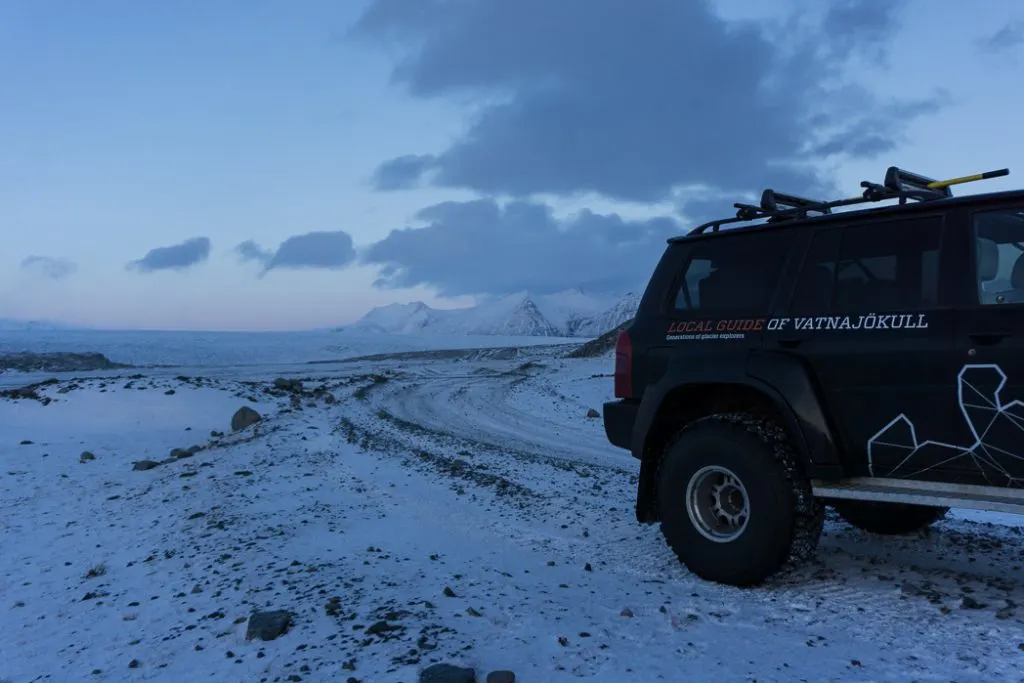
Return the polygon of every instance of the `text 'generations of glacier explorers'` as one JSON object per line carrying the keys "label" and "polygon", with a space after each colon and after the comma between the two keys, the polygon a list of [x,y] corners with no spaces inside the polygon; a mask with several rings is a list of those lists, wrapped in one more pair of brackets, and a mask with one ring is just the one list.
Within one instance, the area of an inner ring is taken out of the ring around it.
{"label": "text 'generations of glacier explorers'", "polygon": [[866,315],[759,318],[738,318],[673,321],[666,332],[666,341],[689,340],[722,340],[746,338],[747,334],[765,331],[798,330],[849,331],[856,330],[896,330],[927,329],[929,325],[926,314],[871,314]]}

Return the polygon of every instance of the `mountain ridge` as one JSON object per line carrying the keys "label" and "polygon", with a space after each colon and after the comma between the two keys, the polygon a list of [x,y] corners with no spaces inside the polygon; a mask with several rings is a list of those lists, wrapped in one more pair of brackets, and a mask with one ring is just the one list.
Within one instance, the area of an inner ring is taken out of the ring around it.
{"label": "mountain ridge", "polygon": [[524,291],[487,299],[474,306],[452,309],[435,309],[420,301],[375,307],[355,323],[336,329],[343,332],[398,334],[422,334],[561,337],[568,338],[589,338],[596,337],[634,317],[640,296],[634,292],[612,296],[600,296],[587,293],[578,287],[557,293],[536,296]]}

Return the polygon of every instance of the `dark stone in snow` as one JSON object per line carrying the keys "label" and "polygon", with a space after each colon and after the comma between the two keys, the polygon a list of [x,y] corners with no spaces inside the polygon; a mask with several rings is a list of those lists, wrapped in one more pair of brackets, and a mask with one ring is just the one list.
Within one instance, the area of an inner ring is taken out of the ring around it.
{"label": "dark stone in snow", "polygon": [[262,418],[258,412],[247,406],[242,406],[233,416],[231,420],[231,427],[233,431],[239,431],[256,424],[261,421]]}
{"label": "dark stone in snow", "polygon": [[476,683],[476,677],[473,669],[464,668],[444,663],[439,663],[426,668],[420,673],[419,683]]}
{"label": "dark stone in snow", "polygon": [[302,381],[295,379],[279,378],[274,379],[273,383],[274,387],[281,390],[295,392],[303,392],[303,385]]}
{"label": "dark stone in snow", "polygon": [[600,417],[600,413],[596,410],[592,408],[590,408],[587,412],[586,417],[589,418],[598,418]]}
{"label": "dark stone in snow", "polygon": [[143,471],[150,470],[159,466],[159,463],[151,460],[142,460],[136,461],[133,465],[133,471]]}
{"label": "dark stone in snow", "polygon": [[507,671],[494,671],[488,674],[486,679],[486,683],[516,683],[516,677],[514,673],[515,672]]}
{"label": "dark stone in snow", "polygon": [[246,640],[258,639],[266,641],[273,640],[286,633],[292,624],[292,614],[284,609],[264,612],[254,612],[249,618],[246,636]]}

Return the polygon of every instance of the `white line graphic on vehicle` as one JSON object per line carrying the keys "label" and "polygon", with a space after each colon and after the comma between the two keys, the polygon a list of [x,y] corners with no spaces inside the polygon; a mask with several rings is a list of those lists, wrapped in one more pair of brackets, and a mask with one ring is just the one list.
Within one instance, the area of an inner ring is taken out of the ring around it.
{"label": "white line graphic on vehicle", "polygon": [[[967,446],[928,440],[919,442],[914,423],[902,413],[867,440],[868,465],[871,476],[910,478],[938,467],[949,466],[959,459],[969,459],[990,483],[1003,486],[1024,486],[1024,436],[1024,402],[1016,399],[1003,404],[1001,393],[1007,382],[1007,376],[997,364],[970,364],[962,367],[957,378],[957,397],[959,408],[975,441]],[[896,461],[885,474],[876,473],[876,459],[882,465]]]}

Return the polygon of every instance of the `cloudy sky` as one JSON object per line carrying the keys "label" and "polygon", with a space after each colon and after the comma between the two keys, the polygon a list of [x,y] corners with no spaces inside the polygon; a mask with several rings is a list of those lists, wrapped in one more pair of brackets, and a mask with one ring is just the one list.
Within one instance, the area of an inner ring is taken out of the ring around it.
{"label": "cloudy sky", "polygon": [[464,305],[481,296],[527,290],[542,294],[575,286],[614,292],[642,285],[669,236],[704,218],[730,213],[731,203],[766,186],[803,193],[852,195],[861,179],[879,180],[890,163],[940,178],[1010,166],[1014,174],[984,184],[986,190],[1024,185],[1024,5],[1017,0],[830,0],[355,0],[138,2],[134,0],[0,0],[0,318],[47,319],[104,327],[182,329],[301,329],[347,323],[378,304],[419,300],[438,306]]}

